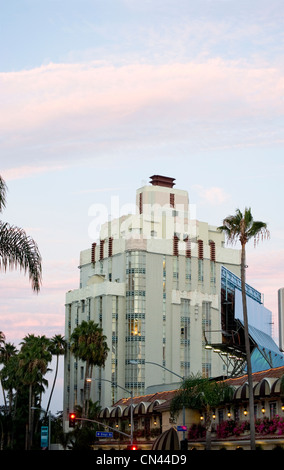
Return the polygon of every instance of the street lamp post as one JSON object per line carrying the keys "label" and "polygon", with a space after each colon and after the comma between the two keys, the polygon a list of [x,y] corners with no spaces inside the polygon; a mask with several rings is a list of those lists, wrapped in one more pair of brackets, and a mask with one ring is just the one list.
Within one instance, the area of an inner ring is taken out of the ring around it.
{"label": "street lamp post", "polygon": [[131,431],[130,436],[131,442],[131,446],[133,443],[133,392],[132,390],[130,391],[121,386],[114,382],[110,380],[106,379],[101,379],[103,378],[98,379],[94,378],[87,378],[86,380],[87,382],[91,382],[93,380],[99,380],[108,382],[117,387],[125,391],[130,394],[131,401],[130,408],[130,413]]}

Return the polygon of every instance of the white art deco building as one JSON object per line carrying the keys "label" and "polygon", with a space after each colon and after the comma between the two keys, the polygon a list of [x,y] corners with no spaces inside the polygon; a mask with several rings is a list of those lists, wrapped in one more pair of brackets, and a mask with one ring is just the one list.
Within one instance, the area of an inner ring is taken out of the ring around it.
{"label": "white art deco building", "polygon": [[[240,275],[240,250],[225,247],[224,235],[208,224],[191,218],[189,200],[187,191],[174,188],[174,178],[153,175],[149,184],[136,191],[136,213],[107,222],[101,227],[98,240],[80,254],[80,288],[66,293],[66,317],[65,337],[68,342],[72,331],[83,320],[93,320],[102,327],[110,349],[104,369],[95,369],[91,395],[94,401],[100,401],[102,407],[110,405],[126,394],[125,390],[132,391],[134,396],[143,395],[149,386],[177,383],[178,379],[170,371],[182,377],[198,373],[211,377],[227,375],[226,367],[220,356],[205,348],[205,341],[219,344],[222,340],[221,288],[221,269],[238,279]],[[82,404],[84,372],[84,364],[74,358],[69,350],[65,357],[64,398],[64,413],[71,412],[76,404]],[[148,363],[153,362],[163,367]]]}

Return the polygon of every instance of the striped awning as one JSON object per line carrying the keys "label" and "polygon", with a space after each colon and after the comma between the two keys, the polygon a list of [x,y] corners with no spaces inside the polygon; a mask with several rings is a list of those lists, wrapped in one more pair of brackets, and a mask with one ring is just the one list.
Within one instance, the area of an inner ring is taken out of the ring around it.
{"label": "striped awning", "polygon": [[166,431],[159,436],[154,443],[152,447],[152,450],[180,450],[180,444],[178,434],[176,430],[177,429],[171,428],[170,429]]}

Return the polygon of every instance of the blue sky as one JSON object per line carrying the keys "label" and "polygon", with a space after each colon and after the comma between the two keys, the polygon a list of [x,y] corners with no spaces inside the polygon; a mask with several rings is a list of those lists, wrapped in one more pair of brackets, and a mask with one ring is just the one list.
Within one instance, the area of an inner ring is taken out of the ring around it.
{"label": "blue sky", "polygon": [[118,198],[120,206],[134,203],[136,189],[149,181],[151,174],[162,174],[176,178],[176,187],[188,190],[191,204],[196,205],[197,218],[219,226],[223,217],[247,206],[251,207],[255,218],[268,222],[271,235],[270,240],[248,249],[248,281],[264,294],[266,307],[273,311],[277,328],[277,290],[284,286],[283,271],[284,256],[283,239],[283,180],[284,174],[283,141],[284,84],[283,75],[283,26],[284,6],[282,0],[144,0],[0,0],[0,104],[0,170],[9,188],[7,206],[2,215],[3,220],[22,227],[37,240],[43,257],[43,288],[37,297],[30,290],[28,278],[17,272],[1,274],[1,301],[0,327],[9,341],[17,343],[28,333],[52,335],[64,332],[64,312],[65,292],[78,286],[79,251],[90,246],[89,226],[92,221],[89,211],[93,204],[103,204],[109,208],[113,197]]}

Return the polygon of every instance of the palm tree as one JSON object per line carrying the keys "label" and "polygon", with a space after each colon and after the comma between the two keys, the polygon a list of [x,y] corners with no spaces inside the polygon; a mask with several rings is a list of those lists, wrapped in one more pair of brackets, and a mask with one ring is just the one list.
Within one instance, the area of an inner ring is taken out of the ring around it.
{"label": "palm tree", "polygon": [[[7,270],[7,267],[13,269],[18,267],[29,273],[29,278],[32,284],[32,288],[35,292],[39,292],[41,284],[42,273],[41,258],[37,244],[32,238],[28,236],[24,230],[18,227],[9,225],[8,223],[0,221],[0,269]],[[7,187],[2,177],[0,175],[0,213],[6,207],[6,197]]]}
{"label": "palm tree", "polygon": [[63,336],[61,335],[55,335],[52,339],[51,337],[49,349],[52,354],[52,355],[56,355],[56,369],[52,388],[47,406],[45,414],[46,417],[47,415],[54,389],[57,377],[58,371],[59,360],[59,356],[65,354],[67,344]]}
{"label": "palm tree", "polygon": [[36,406],[41,407],[39,403],[36,402],[36,398],[42,393],[44,381],[44,376],[48,370],[48,363],[52,360],[52,355],[48,349],[49,343],[48,339],[44,336],[27,335],[21,344],[22,346],[19,356],[19,375],[23,383],[29,387],[29,405],[28,434],[28,448],[31,449],[32,441],[33,418],[34,414],[33,411]]}
{"label": "palm tree", "polygon": [[250,343],[249,338],[246,293],[246,245],[253,237],[255,244],[260,240],[269,237],[269,232],[267,229],[267,224],[260,221],[254,221],[250,208],[246,208],[243,214],[238,208],[236,214],[226,217],[223,221],[223,225],[217,228],[226,234],[229,242],[234,243],[240,240],[241,246],[241,279],[242,293],[243,313],[244,329],[247,369],[249,392],[250,431],[251,446],[251,450],[256,450],[255,441],[254,405],[252,373]]}
{"label": "palm tree", "polygon": [[89,321],[83,321],[79,326],[75,328],[71,336],[71,351],[76,358],[86,362],[85,370],[85,374],[82,417],[86,418],[88,411],[88,404],[90,396],[90,385],[87,381],[87,379],[92,377],[93,366],[104,367],[105,362],[108,354],[109,349],[106,342],[106,336],[103,335],[103,330],[91,320]]}
{"label": "palm tree", "polygon": [[4,390],[8,390],[9,406],[9,411],[11,414],[13,393],[14,379],[9,372],[9,366],[11,361],[17,354],[17,350],[14,344],[10,343],[4,342],[4,345],[0,347],[0,364],[3,364],[3,368],[0,372],[0,379],[2,387],[5,407],[6,412],[7,410],[7,401]]}
{"label": "palm tree", "polygon": [[174,415],[185,406],[185,407],[202,411],[205,419],[206,437],[206,450],[211,450],[211,437],[213,414],[213,409],[220,405],[222,403],[230,402],[233,394],[233,390],[229,385],[224,382],[218,382],[202,376],[200,375],[192,375],[185,379],[178,392],[172,400],[170,406],[171,414]]}

